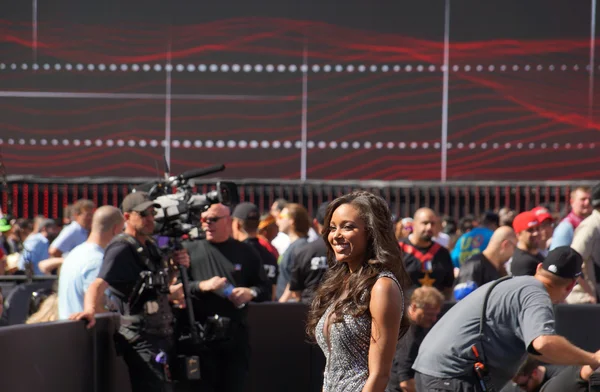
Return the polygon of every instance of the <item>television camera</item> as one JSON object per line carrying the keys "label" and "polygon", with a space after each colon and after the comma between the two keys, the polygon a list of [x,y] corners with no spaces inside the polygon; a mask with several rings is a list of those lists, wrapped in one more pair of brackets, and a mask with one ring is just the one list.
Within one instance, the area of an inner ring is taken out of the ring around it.
{"label": "television camera", "polygon": [[[219,172],[225,169],[225,165],[215,165],[209,167],[187,171],[177,176],[169,176],[168,169],[164,180],[143,184],[132,191],[147,191],[150,199],[161,206],[156,208],[155,223],[155,233],[158,237],[158,244],[164,259],[170,260],[173,251],[183,249],[182,240],[184,236],[189,240],[203,238],[203,233],[199,230],[201,214],[213,204],[219,203],[229,206],[236,205],[239,201],[237,187],[233,182],[218,181],[215,189],[203,194],[194,193],[191,179]],[[229,319],[217,316],[210,318],[204,326],[196,322],[190,295],[189,280],[186,271],[180,268],[180,279],[183,287],[185,298],[185,308],[179,310],[177,332],[177,348],[178,356],[176,374],[185,379],[197,379],[200,375],[197,353],[199,347],[207,342],[226,339]],[[187,323],[181,323],[182,319],[187,319]]]}
{"label": "television camera", "polygon": [[239,200],[237,186],[231,182],[221,181],[216,183],[216,189],[204,194],[194,194],[193,187],[189,180],[225,170],[225,165],[215,165],[206,168],[190,170],[176,176],[166,176],[165,180],[142,185],[134,190],[145,190],[153,201],[160,205],[155,216],[156,227],[155,231],[157,235],[172,238],[179,238],[185,235],[189,235],[191,231],[198,227],[200,222],[200,214],[213,204],[220,203],[228,206],[237,204]]}

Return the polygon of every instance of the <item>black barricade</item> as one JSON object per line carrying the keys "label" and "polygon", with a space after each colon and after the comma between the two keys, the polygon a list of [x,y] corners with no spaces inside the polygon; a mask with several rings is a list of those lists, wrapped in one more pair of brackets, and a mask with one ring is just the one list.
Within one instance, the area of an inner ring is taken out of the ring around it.
{"label": "black barricade", "polygon": [[289,304],[268,303],[264,304],[250,304],[249,313],[251,356],[250,373],[248,381],[248,391],[256,392],[263,391],[320,391],[323,377],[324,357],[319,347],[308,343],[305,330],[307,306],[302,304]]}
{"label": "black barricade", "polygon": [[[32,325],[22,325],[0,328],[0,378],[3,391],[33,392],[44,391],[78,392],[83,391],[105,392],[114,391],[129,392],[128,376],[123,360],[116,356],[112,337],[118,322],[118,317],[111,315],[101,315],[94,329],[86,330],[82,322],[60,322]],[[273,392],[285,390],[291,392],[321,391],[324,359],[320,349],[308,343],[304,331],[306,307],[296,304],[252,304],[249,309],[252,355],[247,392]],[[600,305],[558,305],[556,311],[558,332],[580,347],[593,352],[600,349],[600,338],[595,327],[600,320]]]}
{"label": "black barricade", "polygon": [[57,391],[70,392],[95,391],[95,379],[93,370],[94,358],[94,333],[102,333],[102,328],[105,323],[99,323],[98,330],[94,331],[87,331],[80,323],[68,322],[56,322],[47,324],[29,325],[19,325],[0,328],[0,376],[3,391],[11,392],[30,391]]}
{"label": "black barricade", "polygon": [[50,280],[43,280],[25,284],[20,284],[13,287],[8,291],[8,294],[4,294],[5,302],[5,310],[2,316],[7,321],[9,325],[13,325],[25,323],[30,309],[30,300],[34,292],[39,291],[50,290],[56,282],[56,279]]}
{"label": "black barricade", "polygon": [[581,348],[591,352],[594,352],[600,349],[600,335],[597,328],[600,323],[600,306],[588,304],[586,305],[560,305],[555,307],[556,323],[556,327],[557,333],[568,338],[574,344]]}

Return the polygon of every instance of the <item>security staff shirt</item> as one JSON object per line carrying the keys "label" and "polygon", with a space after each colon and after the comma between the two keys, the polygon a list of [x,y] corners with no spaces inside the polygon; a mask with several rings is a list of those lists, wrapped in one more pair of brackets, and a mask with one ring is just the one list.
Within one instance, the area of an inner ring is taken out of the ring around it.
{"label": "security staff shirt", "polygon": [[312,302],[315,292],[323,277],[327,269],[327,248],[323,239],[319,237],[314,241],[309,243],[298,250],[295,264],[292,268],[292,275],[290,281],[290,291],[301,291],[301,302],[308,304]]}
{"label": "security staff shirt", "polygon": [[266,248],[260,243],[258,238],[248,238],[242,242],[249,245],[258,253],[260,257],[267,277],[272,285],[276,285],[277,280],[278,268],[277,260],[273,254]]}
{"label": "security staff shirt", "polygon": [[217,276],[226,278],[233,286],[254,289],[257,294],[255,301],[264,301],[270,299],[272,291],[271,285],[267,278],[259,255],[251,246],[230,238],[226,241],[221,243],[212,243],[206,240],[198,240],[184,243],[184,247],[188,250],[191,262],[188,272],[191,278],[190,285],[190,290],[193,296],[194,309],[196,320],[202,323],[209,317],[216,315],[229,318],[233,321],[244,322],[246,317],[247,307],[239,309],[227,298],[214,292],[201,292],[198,284]]}

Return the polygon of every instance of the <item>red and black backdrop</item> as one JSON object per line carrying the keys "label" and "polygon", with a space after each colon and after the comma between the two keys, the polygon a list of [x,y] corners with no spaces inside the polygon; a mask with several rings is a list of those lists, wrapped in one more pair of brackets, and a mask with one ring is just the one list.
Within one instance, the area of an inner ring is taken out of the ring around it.
{"label": "red and black backdrop", "polygon": [[[166,154],[174,173],[215,163],[225,163],[228,168],[222,177],[345,180],[440,180],[445,171],[448,180],[571,180],[598,179],[600,170],[598,71],[600,60],[595,47],[595,1],[519,0],[484,2],[479,0],[365,1],[282,0],[244,1],[160,1],[2,0],[0,23],[0,133],[2,152],[9,174],[66,177],[154,177]],[[447,132],[446,150],[442,145],[442,133]]]}

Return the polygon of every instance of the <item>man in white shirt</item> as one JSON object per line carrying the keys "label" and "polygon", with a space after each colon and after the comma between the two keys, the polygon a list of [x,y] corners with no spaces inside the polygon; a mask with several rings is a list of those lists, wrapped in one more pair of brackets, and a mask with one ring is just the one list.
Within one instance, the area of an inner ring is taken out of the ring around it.
{"label": "man in white shirt", "polygon": [[436,220],[436,222],[433,229],[434,231],[434,235],[433,240],[440,245],[448,249],[449,247],[450,240],[450,236],[442,231],[443,227],[442,226],[442,222],[439,216],[438,216]]}
{"label": "man in white shirt", "polygon": [[[277,250],[280,256],[286,251],[290,244],[289,236],[281,231],[277,235],[271,242],[271,243]],[[285,199],[280,198],[280,199],[275,200],[271,207],[270,212],[276,222],[281,212],[285,208],[288,203]]]}

